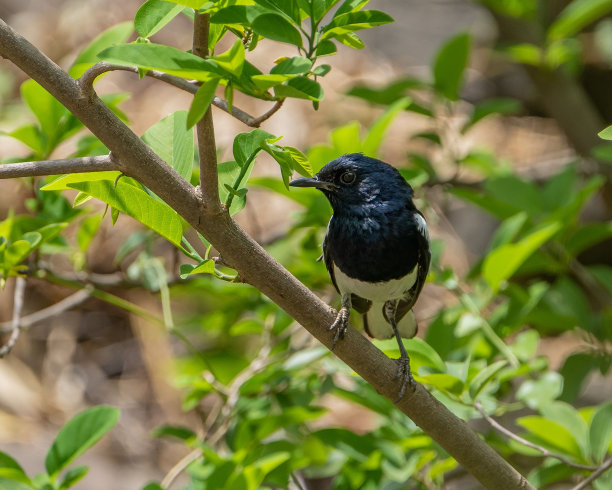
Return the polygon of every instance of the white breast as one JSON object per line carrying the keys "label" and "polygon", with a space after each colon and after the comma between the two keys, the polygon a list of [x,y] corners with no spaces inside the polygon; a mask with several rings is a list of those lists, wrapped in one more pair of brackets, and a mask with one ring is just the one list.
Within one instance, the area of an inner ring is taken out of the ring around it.
{"label": "white breast", "polygon": [[343,273],[335,264],[334,267],[334,273],[336,282],[341,293],[350,293],[355,294],[363,298],[371,300],[375,302],[384,302],[391,299],[397,299],[402,298],[407,291],[411,289],[416,280],[417,274],[417,266],[407,275],[403,278],[382,282],[371,283],[352,278]]}

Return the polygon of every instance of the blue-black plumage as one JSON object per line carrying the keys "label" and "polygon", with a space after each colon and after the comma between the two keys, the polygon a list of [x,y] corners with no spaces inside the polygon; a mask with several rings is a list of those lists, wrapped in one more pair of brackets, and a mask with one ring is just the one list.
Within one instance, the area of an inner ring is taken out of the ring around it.
{"label": "blue-black plumage", "polygon": [[400,337],[411,338],[416,334],[417,327],[412,309],[422,289],[429,269],[430,257],[429,236],[425,219],[412,202],[413,190],[397,170],[389,164],[357,153],[344,155],[328,163],[312,178],[299,178],[289,184],[296,187],[315,187],[323,192],[331,204],[333,211],[323,245],[323,257],[333,283],[342,296],[342,306],[335,321],[329,329],[335,329],[334,345],[345,333],[351,307],[363,314],[366,333],[375,338],[396,337],[401,353],[398,375],[402,380],[398,401],[404,395],[407,385],[414,385],[407,354]]}

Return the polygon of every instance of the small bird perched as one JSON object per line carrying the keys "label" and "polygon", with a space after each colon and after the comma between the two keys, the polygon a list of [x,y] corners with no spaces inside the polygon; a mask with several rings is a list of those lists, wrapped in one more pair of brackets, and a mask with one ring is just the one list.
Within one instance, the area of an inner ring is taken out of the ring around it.
{"label": "small bird perched", "polygon": [[323,257],[333,284],[342,297],[341,309],[329,330],[336,330],[333,345],[346,333],[351,306],[363,315],[364,327],[369,336],[380,339],[396,337],[401,355],[396,379],[402,378],[398,401],[404,396],[408,384],[414,386],[408,355],[400,337],[411,338],[416,334],[417,326],[412,309],[424,285],[429,268],[431,255],[427,225],[423,216],[413,203],[413,190],[397,170],[389,164],[357,153],[344,155],[328,163],[314,177],[294,179],[289,185],[297,187],[314,187],[322,191],[331,204],[333,211],[323,244]]}

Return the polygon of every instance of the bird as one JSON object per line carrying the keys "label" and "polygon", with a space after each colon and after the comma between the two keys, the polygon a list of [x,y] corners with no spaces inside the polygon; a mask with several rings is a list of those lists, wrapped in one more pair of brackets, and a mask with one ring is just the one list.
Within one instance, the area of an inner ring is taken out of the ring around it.
{"label": "bird", "polygon": [[329,201],[333,212],[328,225],[322,248],[322,256],[334,287],[341,296],[341,307],[329,330],[335,331],[332,347],[346,334],[351,307],[362,315],[365,332],[372,338],[385,339],[395,336],[399,347],[398,371],[394,379],[400,379],[401,383],[397,403],[402,399],[408,386],[417,387],[410,368],[410,360],[401,338],[413,338],[417,332],[417,323],[412,310],[424,286],[429,269],[431,257],[429,233],[425,218],[413,202],[413,189],[394,166],[356,152],[340,156],[328,163],[312,177],[303,177],[291,181],[289,185],[295,187],[313,187],[321,191]]}

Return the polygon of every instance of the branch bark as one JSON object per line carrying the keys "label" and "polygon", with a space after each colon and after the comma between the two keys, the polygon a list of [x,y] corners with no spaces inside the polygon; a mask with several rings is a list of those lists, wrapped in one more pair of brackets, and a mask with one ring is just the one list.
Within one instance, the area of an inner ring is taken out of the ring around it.
{"label": "branch bark", "polygon": [[40,161],[22,162],[0,165],[0,179],[37,176],[41,176],[72,173],[96,172],[118,170],[119,168],[110,155],[101,156],[65,159]]}
{"label": "branch bark", "polygon": [[[124,71],[136,74],[139,73],[138,68],[130,66],[124,66],[100,62],[88,69],[80,78],[80,83],[85,91],[93,91],[93,84],[96,78],[105,73],[113,71]],[[212,104],[240,121],[246,125],[252,127],[257,127],[268,118],[267,114],[272,113],[272,109],[263,115],[258,117],[254,117],[234,105],[230,113],[228,102],[216,96],[213,96]],[[195,94],[199,87],[199,83],[195,81],[189,81],[179,77],[155,70],[151,70],[146,72],[145,76],[159,80],[189,93]]]}
{"label": "branch bark", "polygon": [[[170,205],[188,222],[214,245],[228,263],[238,270],[241,277],[275,302],[329,349],[332,344],[332,336],[328,330],[336,315],[334,310],[315,295],[284,268],[238,226],[224,209],[205,213],[203,203],[195,189],[152,151],[94,95],[85,96],[77,83],[35,47],[0,20],[0,55],[6,57],[44,87],[84,123],[112,152],[122,172],[137,179]],[[533,488],[516,470],[472,431],[464,421],[458,418],[421,386],[417,385],[414,393],[407,393],[397,406],[486,487],[492,489],[529,489]],[[368,340],[351,327],[343,340],[336,345],[334,353],[373,386],[381,394],[394,401],[401,383],[394,379],[397,368],[396,363],[387,357]]]}
{"label": "branch bark", "polygon": [[[204,212],[210,214],[220,213],[222,207],[219,197],[217,163],[216,146],[212,116],[212,109],[210,105],[201,120],[196,125],[196,132],[198,145],[200,176],[200,183]],[[194,24],[192,53],[203,58],[207,58],[209,54],[208,42],[209,32],[209,14],[195,11]]]}

